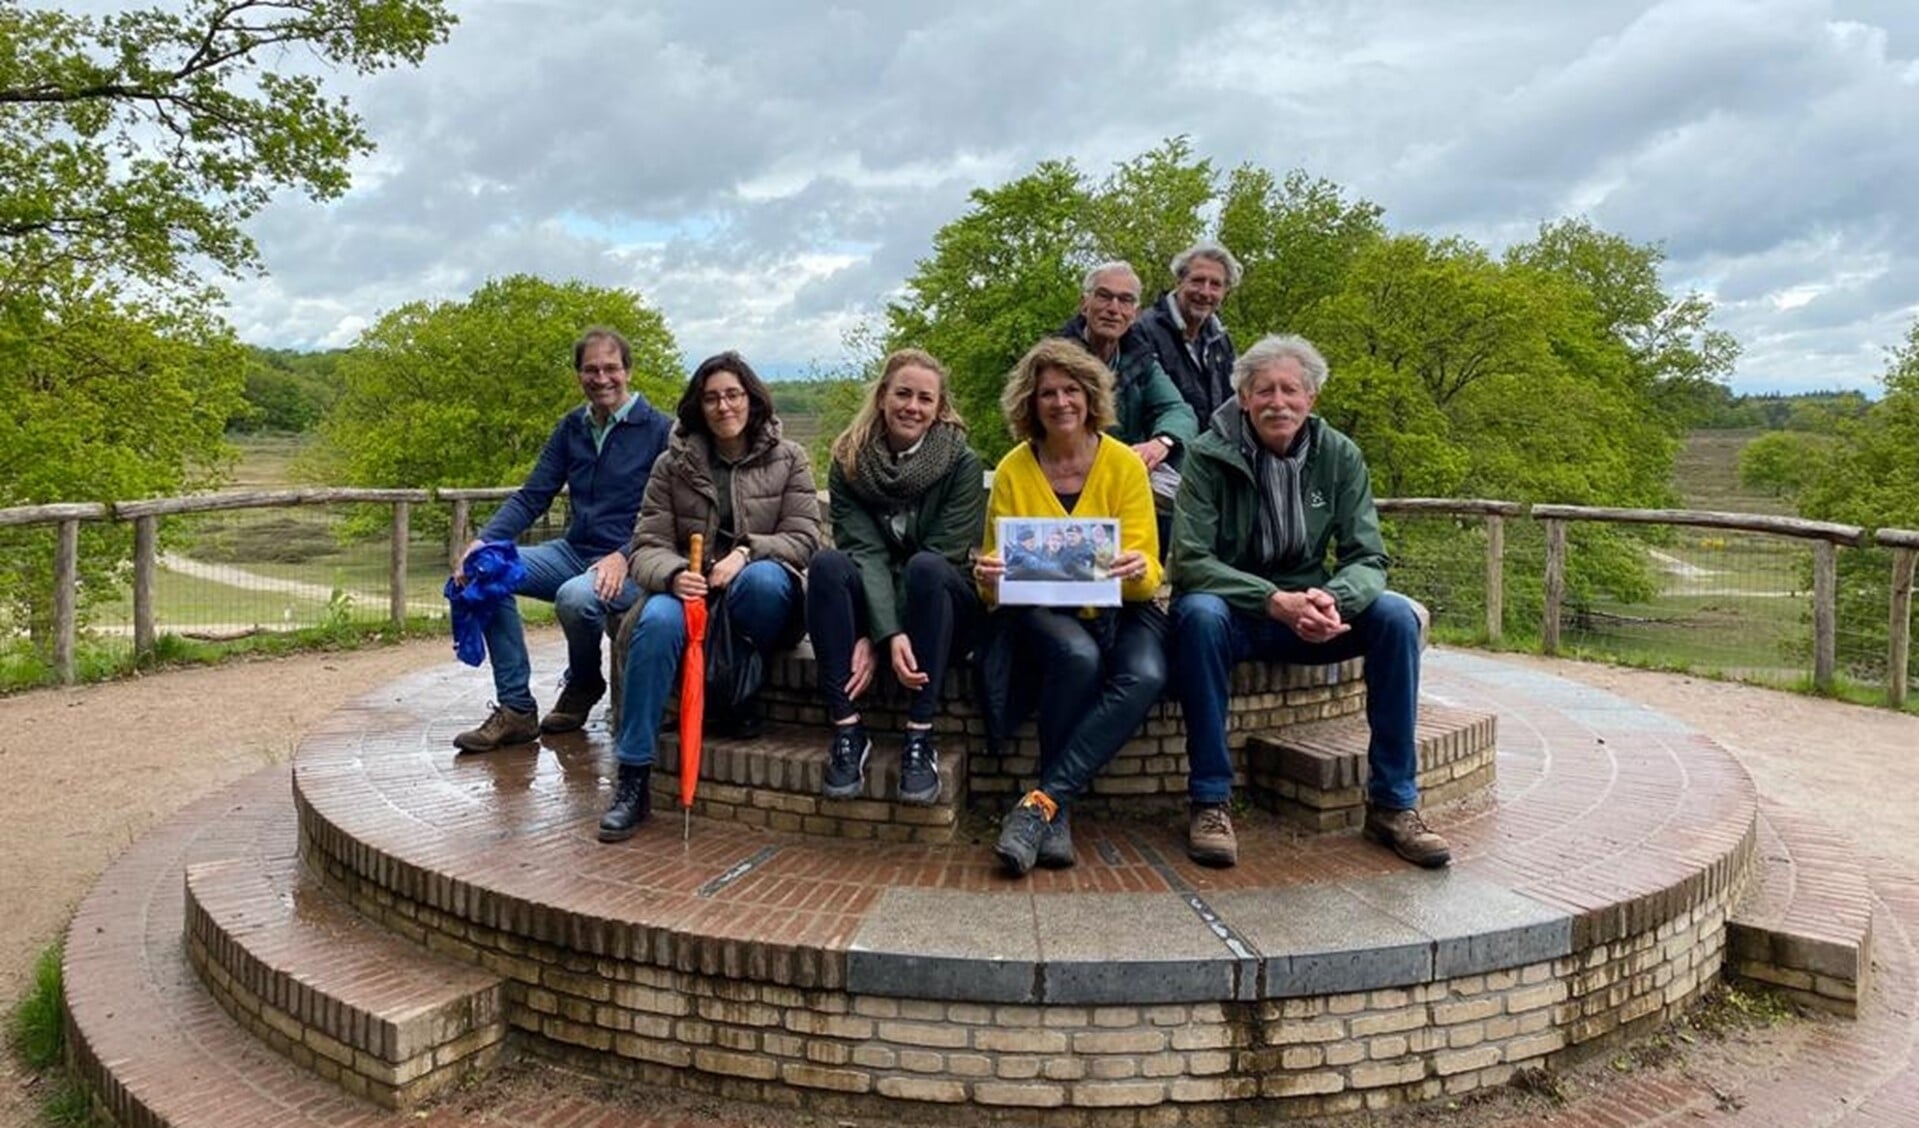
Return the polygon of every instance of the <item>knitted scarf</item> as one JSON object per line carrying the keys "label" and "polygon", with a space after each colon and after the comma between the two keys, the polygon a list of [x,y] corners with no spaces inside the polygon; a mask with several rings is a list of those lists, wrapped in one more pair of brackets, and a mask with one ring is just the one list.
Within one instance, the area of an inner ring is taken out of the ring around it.
{"label": "knitted scarf", "polygon": [[[1302,470],[1311,448],[1311,423],[1303,423],[1288,453],[1275,456],[1257,437],[1253,427],[1236,401],[1227,401],[1215,414],[1215,421],[1229,422],[1232,437],[1253,468],[1260,501],[1257,514],[1259,558],[1263,563],[1276,566],[1296,562],[1308,550],[1301,485]],[[1237,418],[1222,419],[1230,413]]]}
{"label": "knitted scarf", "polygon": [[856,456],[855,470],[848,483],[851,492],[864,503],[883,508],[895,508],[916,500],[949,473],[967,448],[965,430],[948,422],[936,421],[929,428],[918,447],[909,454],[897,456],[886,444],[883,429],[876,429],[873,439],[862,446]]}

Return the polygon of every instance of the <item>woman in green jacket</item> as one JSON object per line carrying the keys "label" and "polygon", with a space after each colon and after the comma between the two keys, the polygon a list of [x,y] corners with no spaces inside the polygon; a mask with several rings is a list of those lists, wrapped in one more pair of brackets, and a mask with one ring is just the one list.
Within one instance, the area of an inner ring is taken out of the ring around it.
{"label": "woman in green jacket", "polygon": [[809,567],[806,613],[828,715],[835,727],[822,789],[829,799],[861,796],[872,744],[856,702],[872,684],[882,662],[911,694],[899,776],[899,801],[931,805],[941,784],[932,727],[945,670],[953,656],[963,653],[983,608],[965,572],[969,552],[979,541],[984,505],[982,463],[968,446],[966,428],[952,402],[945,370],[935,358],[915,348],[890,354],[855,420],[834,442],[828,480],[834,548],[816,554]]}

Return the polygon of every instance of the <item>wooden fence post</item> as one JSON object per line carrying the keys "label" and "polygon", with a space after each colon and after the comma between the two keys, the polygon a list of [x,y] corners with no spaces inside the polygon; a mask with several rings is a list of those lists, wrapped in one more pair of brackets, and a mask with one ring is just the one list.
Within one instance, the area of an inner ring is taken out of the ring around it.
{"label": "wooden fence post", "polygon": [[1919,562],[1919,548],[1898,548],[1894,551],[1889,629],[1888,704],[1895,709],[1903,708],[1907,699],[1911,628],[1911,608],[1915,574],[1915,564]]}
{"label": "wooden fence post", "polygon": [[1548,518],[1545,522],[1547,543],[1546,559],[1544,619],[1542,625],[1542,652],[1549,656],[1557,655],[1560,641],[1560,619],[1565,587],[1564,573],[1567,537],[1566,521]]}
{"label": "wooden fence post", "polygon": [[157,517],[149,515],[134,518],[133,592],[134,644],[136,658],[146,658],[154,653],[157,643],[155,615],[155,591],[157,556]]}
{"label": "wooden fence post", "polygon": [[453,503],[448,545],[448,571],[456,570],[460,561],[460,557],[469,538],[470,512],[471,502],[465,498],[457,498]]}
{"label": "wooden fence post", "polygon": [[1504,517],[1496,513],[1489,513],[1484,517],[1487,536],[1486,557],[1485,619],[1488,642],[1498,645],[1503,635],[1503,585]]}
{"label": "wooden fence post", "polygon": [[1833,689],[1836,671],[1837,588],[1836,565],[1837,545],[1827,540],[1818,540],[1813,543],[1814,558],[1813,609],[1814,685],[1819,692],[1828,693]]}
{"label": "wooden fence post", "polygon": [[410,536],[410,503],[401,499],[393,503],[393,514],[389,582],[389,608],[391,621],[395,628],[403,630],[406,622],[408,603],[406,582],[407,578],[408,548]]}
{"label": "wooden fence post", "polygon": [[76,679],[75,653],[77,630],[77,571],[79,524],[77,518],[59,521],[54,565],[53,648],[54,663],[57,675],[62,684],[73,684]]}

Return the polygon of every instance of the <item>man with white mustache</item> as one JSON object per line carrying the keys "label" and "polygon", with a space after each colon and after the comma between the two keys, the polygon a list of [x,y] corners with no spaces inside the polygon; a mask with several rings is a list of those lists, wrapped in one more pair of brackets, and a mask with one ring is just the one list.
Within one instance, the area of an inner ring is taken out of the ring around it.
{"label": "man with white mustache", "polygon": [[1318,665],[1364,656],[1370,733],[1365,835],[1422,867],[1443,867],[1452,860],[1447,842],[1425,824],[1418,810],[1415,722],[1422,626],[1416,603],[1385,588],[1388,558],[1381,540],[1367,465],[1355,442],[1311,412],[1328,369],[1313,344],[1297,336],[1268,336],[1239,357],[1233,369],[1235,396],[1213,412],[1208,428],[1189,447],[1173,517],[1171,554],[1173,669],[1187,729],[1190,803],[1189,854],[1200,864],[1229,867],[1237,861],[1237,841],[1227,810],[1234,771],[1225,737],[1232,665],[1247,659]]}

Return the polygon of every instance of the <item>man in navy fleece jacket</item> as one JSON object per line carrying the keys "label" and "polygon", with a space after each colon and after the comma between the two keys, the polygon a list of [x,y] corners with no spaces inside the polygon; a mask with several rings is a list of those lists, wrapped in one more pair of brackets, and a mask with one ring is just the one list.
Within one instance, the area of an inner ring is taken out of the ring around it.
{"label": "man in navy fleece jacket", "polygon": [[[490,717],[477,728],[458,734],[453,743],[464,752],[481,752],[538,739],[539,733],[578,730],[607,688],[599,659],[606,617],[624,612],[638,598],[637,586],[628,579],[625,552],[653,463],[667,445],[671,421],[630,388],[631,346],[618,332],[592,327],[574,345],[574,366],[587,403],[563,416],[548,439],[529,478],[502,506],[462,554],[462,560],[483,542],[515,540],[546,512],[563,485],[568,491],[571,516],[564,538],[520,549],[527,576],[515,594],[551,601],[567,641],[568,666],[558,703],[541,719],[530,686],[530,665],[516,599],[501,600],[486,623],[485,636],[497,697]],[[463,567],[456,567],[456,581],[464,582]]]}

